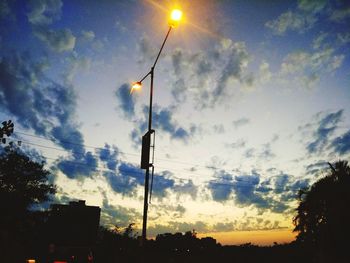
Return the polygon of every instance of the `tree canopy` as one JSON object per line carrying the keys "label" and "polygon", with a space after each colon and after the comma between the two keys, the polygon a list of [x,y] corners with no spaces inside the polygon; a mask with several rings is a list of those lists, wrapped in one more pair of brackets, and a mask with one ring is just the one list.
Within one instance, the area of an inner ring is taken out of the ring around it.
{"label": "tree canopy", "polygon": [[25,251],[31,247],[33,237],[38,242],[39,231],[45,217],[46,213],[31,211],[31,206],[35,204],[39,204],[49,199],[51,194],[54,194],[56,190],[55,186],[48,181],[48,177],[51,173],[44,169],[44,164],[33,161],[23,153],[12,147],[1,148],[0,159],[0,244],[4,251],[2,258],[6,262],[24,262]]}
{"label": "tree canopy", "polygon": [[316,182],[308,189],[299,191],[299,204],[297,208],[297,214],[293,219],[295,226],[294,231],[298,232],[297,240],[311,246],[318,250],[323,255],[320,257],[341,257],[346,252],[345,245],[347,244],[350,233],[350,214],[348,210],[350,206],[350,168],[347,161],[338,161],[333,165],[329,163],[329,169],[327,175]]}
{"label": "tree canopy", "polygon": [[51,173],[43,168],[44,164],[32,161],[29,157],[11,148],[7,147],[4,152],[0,154],[0,187],[1,209],[7,208],[9,212],[13,209],[25,211],[32,205],[41,203],[48,200],[50,195],[55,193],[55,186],[48,182],[48,177]]}

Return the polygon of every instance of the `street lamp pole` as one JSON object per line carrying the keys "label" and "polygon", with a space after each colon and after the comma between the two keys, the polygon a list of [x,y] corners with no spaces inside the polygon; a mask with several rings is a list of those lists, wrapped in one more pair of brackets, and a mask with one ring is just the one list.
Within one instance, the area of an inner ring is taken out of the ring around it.
{"label": "street lamp pole", "polygon": [[[149,115],[148,118],[148,129],[147,133],[149,137],[154,131],[152,129],[152,111],[153,101],[154,79],[154,73],[155,67],[157,63],[161,53],[164,47],[169,35],[172,28],[171,26],[170,26],[165,38],[160,49],[155,61],[151,69],[151,70],[146,76],[150,75],[151,80],[150,89]],[[142,232],[142,243],[143,245],[146,240],[147,232],[147,223],[148,207],[149,185],[149,177],[150,167],[153,167],[153,163],[149,163],[149,158],[148,159],[148,164],[146,168],[145,174],[144,195],[143,219]],[[148,153],[150,149],[150,136],[149,139],[149,143],[147,149]],[[149,157],[149,153],[148,156]]]}
{"label": "street lamp pole", "polygon": [[[147,222],[148,206],[149,186],[149,182],[150,166],[152,169],[152,183],[153,181],[153,174],[154,168],[153,164],[154,154],[152,157],[152,162],[150,162],[151,135],[155,132],[152,128],[152,114],[153,98],[154,76],[155,68],[159,58],[167,40],[172,28],[174,27],[181,18],[182,12],[179,10],[174,10],[171,15],[172,21],[159,51],[150,71],[138,82],[136,82],[133,84],[131,92],[135,89],[141,88],[143,79],[144,81],[149,75],[151,79],[150,88],[149,115],[148,118],[148,130],[142,138],[141,166],[141,169],[145,169],[144,199],[143,215],[142,234],[142,245],[144,245],[146,240],[147,232]],[[154,151],[154,144],[153,146],[152,146]]]}

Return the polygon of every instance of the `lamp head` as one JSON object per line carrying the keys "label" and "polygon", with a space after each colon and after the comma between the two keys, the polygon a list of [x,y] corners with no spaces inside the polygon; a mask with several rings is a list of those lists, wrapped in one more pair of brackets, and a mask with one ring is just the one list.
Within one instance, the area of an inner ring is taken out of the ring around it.
{"label": "lamp head", "polygon": [[142,83],[140,82],[134,82],[132,85],[130,92],[130,95],[134,90],[138,90],[142,88]]}
{"label": "lamp head", "polygon": [[170,17],[169,24],[172,28],[173,27],[177,26],[182,17],[182,11],[178,9],[173,9],[175,10],[172,10]]}

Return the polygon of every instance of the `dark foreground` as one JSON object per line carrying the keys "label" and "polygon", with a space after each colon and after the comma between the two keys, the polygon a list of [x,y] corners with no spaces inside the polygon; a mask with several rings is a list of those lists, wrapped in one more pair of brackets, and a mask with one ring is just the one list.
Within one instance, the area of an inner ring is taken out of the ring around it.
{"label": "dark foreground", "polygon": [[198,239],[192,232],[158,235],[156,240],[148,240],[142,248],[136,238],[104,229],[100,229],[97,243],[92,246],[60,246],[34,240],[24,246],[17,246],[16,249],[8,247],[3,256],[8,259],[3,262],[10,263],[25,262],[29,259],[36,259],[35,263],[52,263],[57,262],[78,263],[108,263],[131,262],[160,262],[164,263],[171,262],[242,262],[248,263],[263,262],[275,263],[304,262],[328,262],[326,261],[320,261],[310,256],[309,251],[296,242],[281,245],[277,244],[269,247],[261,247],[248,244],[237,246],[222,246],[211,237]]}

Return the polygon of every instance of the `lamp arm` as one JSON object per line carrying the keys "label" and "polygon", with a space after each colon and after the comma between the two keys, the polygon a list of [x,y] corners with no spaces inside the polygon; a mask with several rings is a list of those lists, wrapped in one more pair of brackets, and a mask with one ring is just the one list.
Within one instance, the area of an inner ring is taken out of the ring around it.
{"label": "lamp arm", "polygon": [[164,40],[157,56],[153,65],[153,67],[154,69],[159,58],[164,46],[169,35],[172,28],[172,26],[169,26],[169,29]]}
{"label": "lamp arm", "polygon": [[148,72],[139,82],[143,83],[141,82],[148,77],[152,72],[152,70]]}

